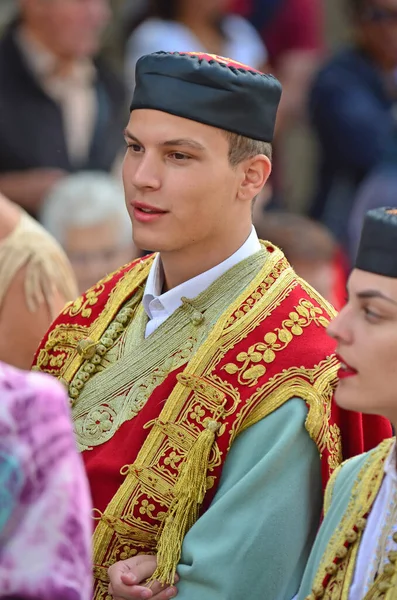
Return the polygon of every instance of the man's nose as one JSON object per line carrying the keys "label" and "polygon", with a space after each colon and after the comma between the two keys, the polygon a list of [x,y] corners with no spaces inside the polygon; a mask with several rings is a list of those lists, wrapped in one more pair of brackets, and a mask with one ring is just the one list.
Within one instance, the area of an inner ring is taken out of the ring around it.
{"label": "man's nose", "polygon": [[145,153],[132,173],[131,180],[134,186],[141,189],[147,188],[155,190],[160,188],[161,184],[160,165],[159,167],[158,161],[147,153]]}

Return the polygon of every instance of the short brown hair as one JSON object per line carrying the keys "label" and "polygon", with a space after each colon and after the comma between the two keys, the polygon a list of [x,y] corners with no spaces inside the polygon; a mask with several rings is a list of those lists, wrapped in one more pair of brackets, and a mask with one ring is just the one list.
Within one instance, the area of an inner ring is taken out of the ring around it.
{"label": "short brown hair", "polygon": [[272,147],[271,143],[253,139],[234,133],[225,131],[225,132],[229,145],[229,149],[228,158],[231,166],[235,167],[244,160],[251,158],[259,154],[262,154],[272,160]]}

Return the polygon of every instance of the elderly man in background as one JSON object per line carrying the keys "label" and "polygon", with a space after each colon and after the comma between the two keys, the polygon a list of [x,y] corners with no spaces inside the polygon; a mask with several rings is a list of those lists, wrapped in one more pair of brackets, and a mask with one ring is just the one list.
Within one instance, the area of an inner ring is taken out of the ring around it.
{"label": "elderly man in background", "polygon": [[67,173],[83,169],[110,171],[115,165],[121,149],[120,134],[125,117],[123,109],[125,101],[124,86],[101,62],[92,60],[99,50],[101,34],[110,17],[108,0],[23,0],[19,0],[19,17],[6,31],[0,45],[0,114],[8,117],[0,119],[0,191],[25,208],[36,217],[42,200],[54,184]]}
{"label": "elderly man in background", "polygon": [[82,172],[67,177],[57,184],[45,200],[40,218],[43,225],[63,247],[70,260],[78,282],[79,293],[82,293],[106,275],[114,271],[124,264],[140,256],[140,252],[132,241],[132,227],[125,204],[123,187],[111,175],[104,173]]}
{"label": "elderly man in background", "polygon": [[60,311],[66,302],[77,296],[77,288],[72,270],[63,251],[45,230],[21,209],[0,195],[0,360],[21,368],[30,368],[35,349],[51,322]]}

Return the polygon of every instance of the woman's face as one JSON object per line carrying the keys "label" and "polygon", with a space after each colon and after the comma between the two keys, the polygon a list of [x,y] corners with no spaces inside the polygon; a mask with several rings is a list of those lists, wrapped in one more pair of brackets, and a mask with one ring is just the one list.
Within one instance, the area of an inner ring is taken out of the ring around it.
{"label": "woman's face", "polygon": [[383,415],[396,424],[397,418],[397,278],[386,277],[360,270],[354,269],[348,283],[348,302],[328,328],[329,333],[337,342],[337,354],[341,362],[339,374],[340,379],[335,396],[336,403],[346,409],[367,413]]}

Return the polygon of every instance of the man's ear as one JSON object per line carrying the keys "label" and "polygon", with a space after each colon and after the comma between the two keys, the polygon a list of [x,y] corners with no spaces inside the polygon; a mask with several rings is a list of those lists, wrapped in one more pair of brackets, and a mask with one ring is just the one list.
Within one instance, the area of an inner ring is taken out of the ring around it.
{"label": "man's ear", "polygon": [[243,200],[248,200],[250,201],[260,193],[268,179],[271,173],[272,167],[270,159],[264,155],[261,154],[244,161],[243,166],[243,177],[240,186],[239,185],[238,197]]}

